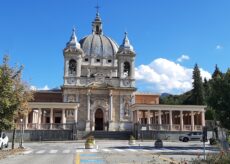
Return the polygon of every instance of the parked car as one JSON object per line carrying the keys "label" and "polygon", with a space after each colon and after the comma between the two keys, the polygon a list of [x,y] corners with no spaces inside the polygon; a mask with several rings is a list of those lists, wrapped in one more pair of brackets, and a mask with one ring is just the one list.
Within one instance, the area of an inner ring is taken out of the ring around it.
{"label": "parked car", "polygon": [[203,137],[202,132],[190,132],[190,133],[179,136],[179,140],[185,142],[191,141],[194,140],[198,140],[202,141],[202,135]]}
{"label": "parked car", "polygon": [[1,132],[0,133],[0,149],[3,149],[4,147],[7,148],[8,146],[8,141],[9,141],[8,137],[5,133]]}

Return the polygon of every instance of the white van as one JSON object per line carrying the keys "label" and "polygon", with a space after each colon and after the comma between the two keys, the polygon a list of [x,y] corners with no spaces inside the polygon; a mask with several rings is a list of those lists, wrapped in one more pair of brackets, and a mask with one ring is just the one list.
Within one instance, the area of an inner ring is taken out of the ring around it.
{"label": "white van", "polygon": [[3,149],[4,147],[7,148],[8,146],[8,138],[5,133],[1,132],[0,133],[0,149]]}

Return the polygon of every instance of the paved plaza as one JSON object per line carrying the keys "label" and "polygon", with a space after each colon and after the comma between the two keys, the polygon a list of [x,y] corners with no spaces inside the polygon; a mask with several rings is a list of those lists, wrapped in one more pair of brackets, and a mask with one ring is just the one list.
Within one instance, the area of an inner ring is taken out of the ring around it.
{"label": "paved plaza", "polygon": [[[72,142],[37,142],[25,143],[26,150],[22,153],[18,155],[8,157],[0,161],[1,164],[23,164],[28,163],[33,164],[44,163],[52,163],[59,164],[63,163],[67,164],[69,163],[80,164],[91,164],[96,163],[107,164],[121,164],[134,163],[138,164],[153,163],[168,163],[173,162],[177,163],[181,161],[190,161],[198,156],[203,157],[202,155],[203,151],[202,142],[196,141],[186,143],[180,142],[176,142],[164,141],[164,147],[158,149],[154,147],[154,141],[137,141],[136,145],[132,146],[128,145],[128,141],[122,140],[119,141],[115,140],[97,140],[96,145],[94,149],[84,149],[84,140],[80,141]],[[206,153],[217,153],[219,152],[218,148],[214,147],[210,147],[209,143],[206,143]]]}

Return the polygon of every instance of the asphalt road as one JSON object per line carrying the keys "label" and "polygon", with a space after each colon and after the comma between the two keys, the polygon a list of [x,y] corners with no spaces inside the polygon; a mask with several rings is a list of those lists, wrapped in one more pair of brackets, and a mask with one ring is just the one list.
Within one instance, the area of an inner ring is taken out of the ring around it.
{"label": "asphalt road", "polygon": [[[169,163],[173,156],[174,161],[191,160],[192,158],[196,158],[198,153],[202,153],[203,151],[201,142],[197,141],[185,143],[181,142],[164,142],[164,148],[160,149],[155,149],[153,141],[149,142],[139,142],[134,146],[129,146],[127,141],[100,140],[102,141],[96,141],[95,149],[84,149],[84,141],[70,142],[41,142],[25,143],[26,150],[22,154],[18,155],[10,156],[7,158],[0,160],[0,164],[81,164],[91,164],[95,163],[106,164],[119,164],[136,163],[140,164],[151,163]],[[212,153],[213,152],[219,152],[216,148],[211,147],[206,143],[206,152]]]}

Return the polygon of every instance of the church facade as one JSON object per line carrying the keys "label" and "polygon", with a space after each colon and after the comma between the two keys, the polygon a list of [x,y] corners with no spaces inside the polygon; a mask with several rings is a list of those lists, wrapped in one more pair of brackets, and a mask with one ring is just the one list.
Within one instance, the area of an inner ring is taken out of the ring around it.
{"label": "church facade", "polygon": [[[79,43],[74,28],[69,41],[63,51],[64,59],[64,83],[62,89],[62,102],[66,109],[61,108],[67,117],[69,113],[72,114],[72,119],[62,119],[62,115],[59,122],[57,118],[55,122],[64,123],[77,123],[77,128],[84,130],[102,130],[106,129],[113,130],[119,129],[121,126],[125,129],[131,129],[132,125],[132,113],[129,109],[130,104],[134,101],[134,92],[136,91],[134,74],[135,68],[135,53],[130,43],[126,32],[122,44],[119,46],[114,40],[103,34],[102,22],[98,12],[92,24],[92,33],[79,41]],[[44,104],[43,109],[48,108],[44,106],[50,102],[43,103],[41,102],[32,102],[30,107],[35,108],[36,103],[40,105]],[[54,123],[55,115],[52,119],[48,120],[49,123]],[[54,115],[54,111],[47,111],[47,113]],[[56,110],[61,107],[53,106]],[[44,111],[38,111],[39,115]],[[42,118],[36,118],[39,120]]]}
{"label": "church facade", "polygon": [[[36,91],[34,95],[34,101],[29,103],[31,111],[28,116],[24,119],[26,129],[72,129],[73,124],[77,130],[88,131],[102,130],[115,131],[132,131],[133,125],[138,123],[152,125],[162,127],[168,127],[161,130],[200,130],[205,125],[204,110],[204,106],[194,106],[190,107],[182,106],[169,106],[159,105],[159,95],[137,93],[135,86],[135,52],[128,38],[127,33],[125,33],[122,43],[119,45],[111,38],[103,34],[102,21],[98,12],[92,24],[92,33],[78,41],[75,29],[73,29],[72,34],[63,51],[64,63],[64,81],[61,90]],[[185,123],[187,123],[187,128],[183,128]]]}

